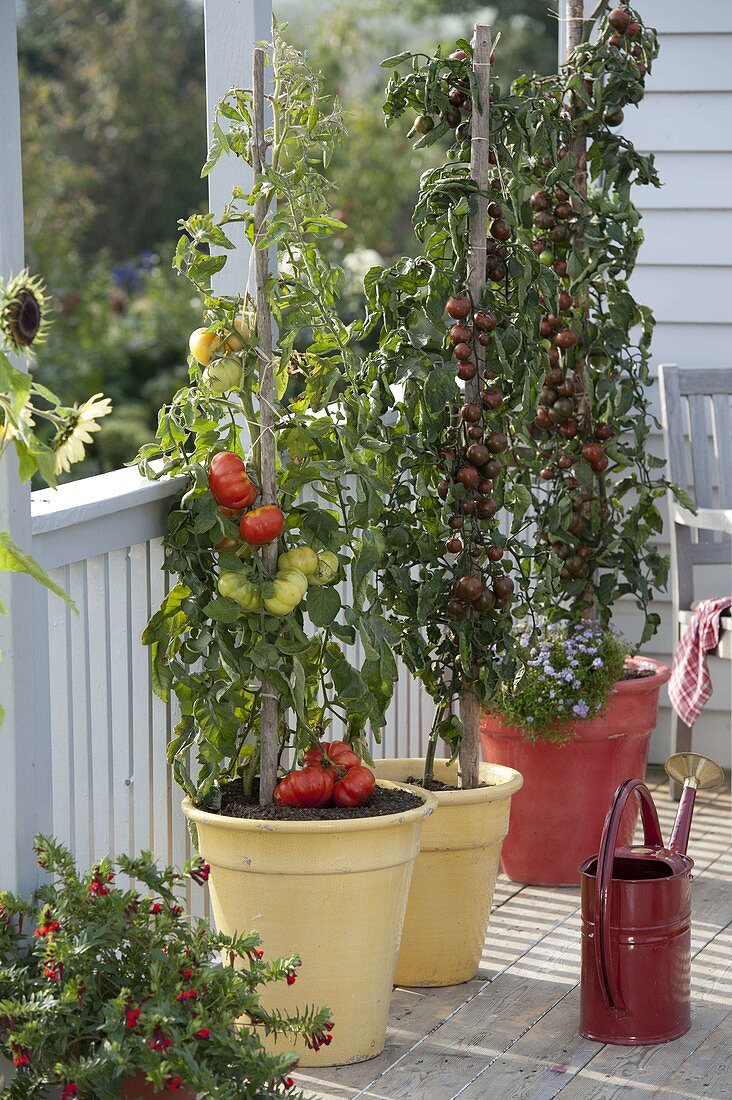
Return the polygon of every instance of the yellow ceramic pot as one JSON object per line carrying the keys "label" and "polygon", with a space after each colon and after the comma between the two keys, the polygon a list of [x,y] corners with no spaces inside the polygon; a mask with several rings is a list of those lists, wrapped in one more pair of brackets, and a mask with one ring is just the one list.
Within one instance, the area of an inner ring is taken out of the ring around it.
{"label": "yellow ceramic pot", "polygon": [[[480,765],[480,782],[487,785],[473,790],[435,791],[439,808],[423,827],[419,854],[415,863],[395,979],[397,984],[409,986],[446,986],[472,980],[479,966],[499,867],[502,842],[508,831],[511,796],[522,787],[523,776],[512,768],[484,763]],[[379,779],[400,780],[422,776],[424,759],[377,760],[375,770]],[[457,783],[457,766],[441,758],[435,761],[435,778],[444,783]]]}
{"label": "yellow ceramic pot", "polygon": [[216,926],[226,934],[259,930],[266,958],[298,954],[303,960],[293,987],[278,983],[263,991],[264,1006],[292,1012],[307,1005],[328,1005],[334,1025],[332,1043],[313,1054],[303,1043],[281,1040],[276,1049],[296,1049],[301,1066],[329,1066],[364,1060],[379,1054],[383,1048],[395,968],[413,864],[418,851],[422,822],[437,806],[435,795],[410,787],[422,800],[422,805],[399,814],[327,821],[259,821],[220,816],[195,808],[187,798],[183,803],[184,814],[197,825],[201,854],[211,866],[210,891]]}

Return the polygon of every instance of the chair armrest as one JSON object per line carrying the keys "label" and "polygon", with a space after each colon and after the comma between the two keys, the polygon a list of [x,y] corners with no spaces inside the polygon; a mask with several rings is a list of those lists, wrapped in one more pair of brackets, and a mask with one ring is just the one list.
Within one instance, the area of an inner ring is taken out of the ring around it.
{"label": "chair armrest", "polygon": [[699,508],[695,514],[677,505],[673,505],[671,510],[673,522],[686,527],[721,532],[732,536],[732,509],[711,509]]}

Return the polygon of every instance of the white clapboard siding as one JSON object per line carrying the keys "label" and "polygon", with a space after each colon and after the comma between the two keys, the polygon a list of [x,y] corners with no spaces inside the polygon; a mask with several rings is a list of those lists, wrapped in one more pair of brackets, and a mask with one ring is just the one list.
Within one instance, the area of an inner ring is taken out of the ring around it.
{"label": "white clapboard siding", "polygon": [[[664,34],[661,53],[653,65],[652,78],[653,92],[697,91],[701,92],[718,91],[732,91],[732,35],[713,32],[697,34],[690,38],[687,34]],[[689,51],[704,58],[704,65],[689,64]],[[652,18],[647,10],[647,6],[643,6],[642,13],[645,20],[650,23]],[[720,6],[727,7],[722,0]]]}
{"label": "white clapboard siding", "polygon": [[[650,88],[651,75],[649,79],[649,89],[639,107],[626,107],[623,130],[640,150],[674,152],[680,149],[699,152],[732,151],[732,128],[729,124],[732,113],[732,92],[652,92]],[[688,42],[689,55],[695,51],[695,39]]]}
{"label": "white clapboard siding", "polygon": [[643,267],[658,265],[676,268],[685,275],[692,288],[692,293],[696,294],[695,277],[695,268],[715,266],[726,267],[732,254],[732,205],[729,210],[702,210],[686,211],[653,209],[644,212],[642,228],[646,238],[642,250]]}
{"label": "white clapboard siding", "polygon": [[669,323],[723,324],[730,319],[730,303],[732,299],[732,266],[700,266],[689,269],[672,265],[639,265],[633,277],[633,290],[637,298],[650,306],[653,310],[658,322]]}
{"label": "white clapboard siding", "polygon": [[[729,210],[732,206],[732,153],[724,151],[695,152],[692,156],[683,151],[667,152],[653,150],[656,167],[663,183],[661,187],[644,187],[642,204],[644,209],[671,209],[679,211],[702,212],[706,210]],[[652,74],[647,80],[654,80]]]}
{"label": "white clapboard siding", "polygon": [[[645,21],[659,30],[660,56],[647,80],[646,95],[638,109],[629,108],[622,131],[644,151],[655,153],[662,188],[637,188],[635,199],[643,214],[642,225],[646,238],[631,287],[638,298],[653,308],[657,322],[653,344],[653,372],[663,361],[687,368],[732,365],[732,67],[732,4],[709,0],[690,5],[683,0],[647,0],[640,8]],[[730,767],[730,663],[711,659],[714,692],[695,731],[695,745]],[[660,594],[654,605],[663,619],[660,632],[644,651],[669,661],[673,635],[669,594]],[[695,579],[698,598],[728,592],[732,579],[728,567],[697,567]],[[661,762],[668,751],[669,710],[664,692],[660,722],[652,741],[651,758]],[[622,601],[616,612],[616,623],[630,639],[637,636],[640,617],[630,601]],[[661,433],[654,433],[649,447],[654,454],[664,454]],[[655,384],[650,394],[653,413],[660,415],[658,393]],[[667,548],[668,526],[664,504],[665,530],[658,540],[662,548]]]}

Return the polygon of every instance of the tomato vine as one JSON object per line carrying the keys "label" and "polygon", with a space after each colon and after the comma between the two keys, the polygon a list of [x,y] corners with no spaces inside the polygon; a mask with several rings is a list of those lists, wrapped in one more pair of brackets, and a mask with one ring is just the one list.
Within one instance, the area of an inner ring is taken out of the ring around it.
{"label": "tomato vine", "polygon": [[[377,525],[386,484],[373,454],[385,443],[363,437],[371,406],[352,381],[358,377],[358,361],[336,307],[344,275],[328,258],[326,243],[343,225],[330,214],[329,185],[323,171],[343,130],[339,109],[323,97],[318,77],[276,31],[273,49],[272,123],[265,136],[271,155],[249,189],[237,188],[221,219],[197,214],[184,223],[174,263],[204,294],[205,330],[214,334],[212,361],[203,365],[190,357],[190,381],[161,412],[156,443],[142,449],[138,461],[147,477],[184,474],[187,487],[168,517],[164,569],[175,581],[143,636],[152,649],[154,686],[163,699],[174,693],[182,713],[168,751],[176,777],[196,803],[217,807],[222,782],[240,778],[251,796],[260,768],[262,684],[272,685],[279,701],[279,758],[288,747],[307,750],[335,717],[363,755],[368,725],[379,736],[396,675],[390,630],[381,613],[372,574],[384,547]],[[254,207],[262,199],[267,209],[266,229],[256,240],[257,249],[277,249],[280,273],[269,280],[266,300],[279,329],[274,357],[277,503],[286,517],[281,546],[286,558],[274,577],[252,544],[258,539],[221,508],[210,491],[208,469],[213,455],[226,451],[246,462],[255,484],[261,484],[259,365],[263,357],[253,303],[243,287],[239,298],[214,293],[210,278],[222,267],[231,244],[226,226],[243,222],[250,241],[254,240]],[[206,173],[226,154],[252,161],[252,94],[236,88],[219,103]],[[288,555],[306,549],[317,553],[320,573],[309,581]],[[334,582],[349,572],[351,603],[344,607]],[[241,370],[226,373],[232,388],[221,385],[223,357],[238,360]],[[303,386],[297,398],[285,400],[288,382],[296,374]],[[351,647],[360,642],[360,661]]]}

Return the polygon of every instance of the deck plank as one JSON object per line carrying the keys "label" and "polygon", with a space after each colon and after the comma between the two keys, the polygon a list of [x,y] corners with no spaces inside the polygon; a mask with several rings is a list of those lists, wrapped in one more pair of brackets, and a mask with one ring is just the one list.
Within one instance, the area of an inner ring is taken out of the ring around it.
{"label": "deck plank", "polygon": [[[730,849],[730,801],[728,790],[699,794],[689,853],[695,859],[692,936],[693,1013],[690,1033],[671,1044],[644,1048],[604,1046],[585,1040],[577,1033],[580,928],[579,891],[575,888],[523,887],[500,875],[479,975],[471,984],[441,990],[395,990],[386,1048],[378,1058],[353,1066],[301,1072],[297,1081],[314,1100],[445,1100],[489,1098],[493,1100],[549,1100],[560,1095],[565,1100],[631,1100],[635,1096],[728,1098],[731,1055],[714,1051],[715,1042],[727,1041],[732,1019],[732,853]],[[677,806],[669,799],[664,772],[655,768],[649,776],[664,836],[668,836]]]}
{"label": "deck plank", "polygon": [[[605,1100],[626,1095],[631,1086],[643,1091],[652,1086],[660,1086],[701,1044],[718,1025],[732,1004],[732,952],[726,931],[732,918],[732,889],[729,876],[725,874],[725,859],[720,858],[702,873],[694,885],[694,911],[704,916],[693,923],[692,952],[696,957],[692,970],[692,1031],[674,1042],[654,1047],[603,1046],[585,1039],[577,1031],[579,1012],[579,987],[573,989],[459,1096],[465,1100],[474,1100],[483,1095],[490,1095],[491,1100],[550,1100],[560,1092],[563,1097],[601,1097]],[[581,1082],[568,1091],[564,1086],[574,1078]],[[606,1090],[601,1093],[595,1090],[597,1081]]]}

